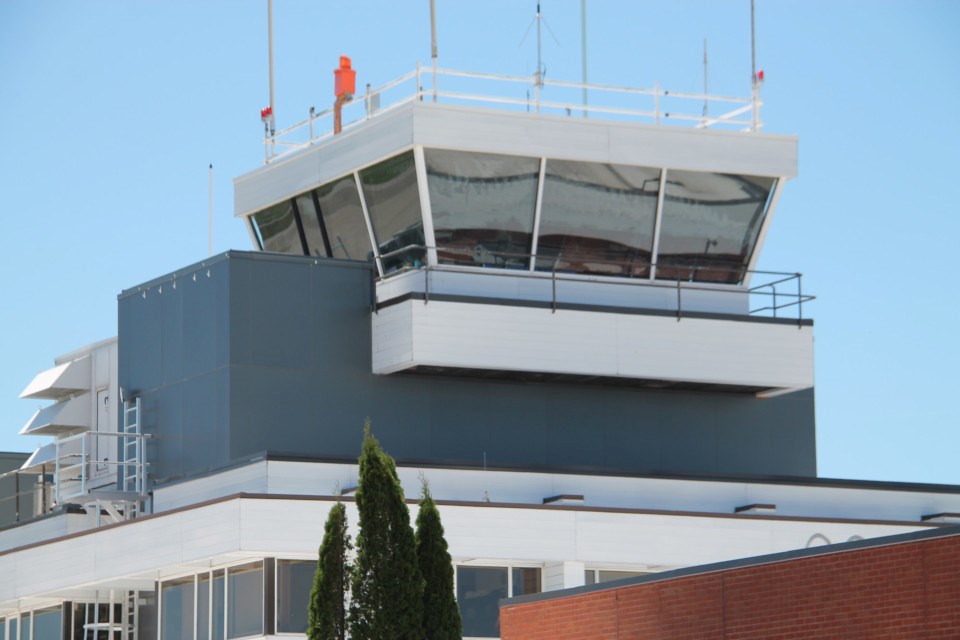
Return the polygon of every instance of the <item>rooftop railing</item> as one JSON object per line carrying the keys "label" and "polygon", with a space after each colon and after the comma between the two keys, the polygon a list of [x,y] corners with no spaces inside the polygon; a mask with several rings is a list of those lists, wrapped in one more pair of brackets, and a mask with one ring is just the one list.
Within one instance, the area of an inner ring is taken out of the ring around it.
{"label": "rooftop railing", "polygon": [[[794,320],[800,328],[805,324],[804,306],[817,298],[803,291],[802,273],[746,269],[742,267],[691,264],[683,265],[673,264],[660,266],[660,273],[669,272],[672,277],[650,276],[657,273],[657,264],[641,264],[646,275],[614,275],[610,273],[577,273],[563,267],[563,257],[547,259],[527,254],[509,253],[502,257],[522,261],[537,260],[537,269],[531,270],[527,266],[512,267],[505,263],[484,267],[473,266],[408,264],[377,279],[384,282],[402,273],[419,272],[423,273],[422,292],[425,305],[437,288],[432,284],[435,274],[443,271],[506,277],[529,277],[549,281],[549,298],[545,300],[555,312],[564,305],[581,303],[576,294],[564,294],[564,282],[581,284],[592,281],[616,288],[632,288],[639,293],[619,296],[616,301],[640,309],[645,308],[651,299],[642,293],[668,289],[675,292],[667,306],[658,306],[656,310],[674,313],[678,321],[697,307],[692,301],[704,294],[726,298],[740,303],[744,315]],[[425,252],[429,248],[421,245],[411,245],[380,255],[381,260]],[[624,263],[591,258],[591,263],[622,267]],[[546,261],[549,266],[541,266]]]}
{"label": "rooftop railing", "polygon": [[[539,74],[516,76],[442,69],[422,68],[418,63],[416,69],[378,88],[367,85],[364,92],[342,106],[343,132],[417,100],[452,105],[484,106],[510,110],[574,117],[602,116],[606,119],[662,124],[671,123],[699,128],[722,127],[754,132],[761,130],[759,89],[754,89],[752,97],[736,97],[673,91],[661,88],[657,82],[652,88],[642,88],[548,80]],[[265,163],[333,137],[334,110],[332,106],[319,112],[312,106],[307,118],[274,133],[265,125]],[[589,105],[581,99],[584,91],[589,92]]]}

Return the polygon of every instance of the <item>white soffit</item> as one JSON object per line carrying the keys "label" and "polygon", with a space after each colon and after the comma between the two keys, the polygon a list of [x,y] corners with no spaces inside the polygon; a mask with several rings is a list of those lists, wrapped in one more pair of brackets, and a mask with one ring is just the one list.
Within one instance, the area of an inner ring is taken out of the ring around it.
{"label": "white soffit", "polygon": [[90,376],[91,372],[89,355],[60,365],[37,374],[28,386],[20,393],[20,398],[47,399],[56,399],[68,394],[88,391],[91,385]]}
{"label": "white soffit", "polygon": [[38,410],[18,434],[22,435],[55,435],[91,429],[90,400],[89,395],[85,395],[69,399]]}
{"label": "white soffit", "polygon": [[55,462],[56,454],[56,443],[50,443],[45,445],[38,447],[24,463],[20,468],[21,471],[32,472],[42,472],[44,464],[51,464]]}

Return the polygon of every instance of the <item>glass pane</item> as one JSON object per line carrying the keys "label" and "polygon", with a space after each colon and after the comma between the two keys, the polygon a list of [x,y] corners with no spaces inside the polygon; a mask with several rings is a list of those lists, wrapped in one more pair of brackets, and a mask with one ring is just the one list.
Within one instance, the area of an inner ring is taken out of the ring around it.
{"label": "glass pane", "polygon": [[622,579],[646,575],[650,572],[622,571],[611,571],[599,570],[598,582],[603,583]]}
{"label": "glass pane", "polygon": [[360,260],[369,260],[372,253],[370,239],[354,177],[349,175],[320,187],[316,191],[331,247],[332,257],[341,259]]}
{"label": "glass pane", "polygon": [[197,640],[209,640],[210,634],[209,598],[210,594],[209,588],[210,584],[209,577],[205,575],[198,577],[197,588]]}
{"label": "glass pane", "polygon": [[303,255],[304,253],[295,219],[292,205],[290,201],[284,201],[264,210],[258,212],[253,215],[254,221],[259,233],[265,251],[287,253]]}
{"label": "glass pane", "polygon": [[554,269],[584,273],[645,277],[649,276],[660,176],[660,169],[604,164],[549,160],[546,169],[537,253],[537,269]]}
{"label": "glass pane", "polygon": [[161,590],[161,637],[165,640],[193,640],[194,606],[194,589],[193,578],[173,582],[163,583]]}
{"label": "glass pane", "polygon": [[62,613],[60,608],[39,611],[35,611],[33,615],[34,632],[33,636],[34,640],[60,640],[62,636]]}
{"label": "glass pane", "polygon": [[31,620],[29,614],[21,614],[21,621],[20,636],[21,640],[30,640],[31,636]]}
{"label": "glass pane", "polygon": [[541,592],[541,570],[538,568],[512,568],[512,582],[513,596],[518,596],[539,593]]}
{"label": "glass pane", "polygon": [[771,190],[775,182],[774,178],[669,170],[667,179],[658,252],[657,278],[706,282],[737,283],[743,279],[745,269],[754,248]]}
{"label": "glass pane", "polygon": [[406,248],[411,246],[422,247],[424,243],[421,212],[413,151],[409,151],[361,171],[360,176],[365,201],[379,247],[379,255],[394,254],[382,259],[383,267],[385,273],[405,267],[415,267],[423,264],[425,251],[421,248]]}
{"label": "glass pane", "polygon": [[459,604],[463,626],[463,635],[475,637],[499,637],[499,601],[507,596],[507,569],[495,567],[467,567],[459,566],[457,570],[457,599]]}
{"label": "glass pane", "polygon": [[261,562],[257,564],[228,569],[227,638],[237,638],[254,635],[263,634],[263,570]]}
{"label": "glass pane", "polygon": [[471,266],[528,267],[539,173],[540,159],[487,154],[427,149],[424,154],[439,263]]}
{"label": "glass pane", "polygon": [[307,193],[296,197],[296,203],[307,243],[308,255],[327,257],[326,247],[325,246],[319,220],[311,193]]}
{"label": "glass pane", "polygon": [[8,627],[9,640],[19,640],[18,629],[18,619],[10,619]]}
{"label": "glass pane", "polygon": [[308,625],[308,605],[317,563],[312,561],[277,561],[277,632],[305,633]]}
{"label": "glass pane", "polygon": [[584,574],[585,579],[584,584],[587,585],[591,585],[596,583],[596,574],[595,570],[585,570]]}
{"label": "glass pane", "polygon": [[214,571],[213,586],[213,606],[212,610],[213,618],[213,640],[223,640],[225,637],[225,582],[223,570]]}

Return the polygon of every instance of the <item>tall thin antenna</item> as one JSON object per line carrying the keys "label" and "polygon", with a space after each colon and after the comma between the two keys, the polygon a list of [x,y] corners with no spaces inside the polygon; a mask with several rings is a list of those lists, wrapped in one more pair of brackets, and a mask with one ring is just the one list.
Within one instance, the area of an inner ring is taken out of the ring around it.
{"label": "tall thin antenna", "polygon": [[[587,59],[587,23],[586,0],[581,0],[581,43],[582,65],[582,82],[584,86],[582,90],[582,94],[583,106],[587,107],[588,103],[588,90],[586,86],[588,82]],[[588,117],[588,110],[584,108],[583,113],[584,118]]]}
{"label": "tall thin antenna", "polygon": [[430,0],[431,37],[431,52],[433,76],[432,78],[433,88],[433,101],[437,102],[437,75],[438,55],[435,6],[435,0]]}
{"label": "tall thin antenna", "polygon": [[708,101],[707,97],[708,93],[708,53],[707,38],[704,38],[703,51],[703,71],[704,75],[703,90],[704,98],[703,111],[702,116],[708,116]]}
{"label": "tall thin antenna", "polygon": [[213,252],[213,166],[211,162],[208,169],[209,183],[209,219],[208,242],[208,256],[212,256]]}
{"label": "tall thin antenna", "polygon": [[542,47],[541,28],[542,16],[540,3],[538,0],[536,9],[537,43],[537,61],[536,80],[538,88],[543,86]]}
{"label": "tall thin antenna", "polygon": [[756,66],[755,20],[755,0],[751,0],[750,4],[751,34],[751,84],[752,106],[752,131],[757,132],[760,126],[759,115],[759,87]]}
{"label": "tall thin antenna", "polygon": [[[275,116],[276,111],[275,106],[274,77],[274,62],[273,39],[272,0],[267,0],[268,18],[268,54],[269,76],[269,103],[270,113]],[[275,132],[274,125],[275,119],[271,118],[270,135],[272,136]]]}

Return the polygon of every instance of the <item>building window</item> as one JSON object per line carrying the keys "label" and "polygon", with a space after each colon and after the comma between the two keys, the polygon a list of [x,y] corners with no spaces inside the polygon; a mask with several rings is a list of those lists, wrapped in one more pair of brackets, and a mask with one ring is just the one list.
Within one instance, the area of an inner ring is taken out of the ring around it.
{"label": "building window", "polygon": [[741,282],[758,237],[776,179],[754,176],[668,170],[663,208],[657,260],[657,278],[735,284]]}
{"label": "building window", "polygon": [[163,640],[193,640],[194,610],[194,576],[164,583],[161,589],[161,636]]}
{"label": "building window", "polygon": [[423,247],[425,243],[417,178],[413,151],[411,150],[363,170],[359,172],[364,198],[378,246],[383,272],[387,273],[407,267],[418,267],[424,263],[425,251]]}
{"label": "building window", "polygon": [[470,266],[526,268],[529,264],[539,175],[540,160],[535,158],[427,149],[424,153],[431,209],[439,263]]}
{"label": "building window", "polygon": [[317,566],[315,561],[277,560],[276,590],[277,596],[277,633],[305,633],[308,625],[308,611],[309,599]]}
{"label": "building window", "polygon": [[292,201],[286,200],[252,215],[264,251],[276,252],[300,255],[305,255],[295,217]]}
{"label": "building window", "polygon": [[330,245],[331,257],[339,259],[360,260],[369,260],[372,253],[369,231],[366,224],[354,175],[351,174],[319,187],[315,192],[320,208],[320,212]]}
{"label": "building window", "polygon": [[62,634],[62,610],[60,607],[52,608],[35,611],[32,613],[33,621],[33,640],[61,640]]}
{"label": "building window", "polygon": [[227,638],[231,639],[263,634],[264,586],[262,562],[227,568]]}
{"label": "building window", "polygon": [[603,583],[628,578],[647,575],[651,572],[630,571],[587,569],[585,572],[585,584],[588,585]]}
{"label": "building window", "polygon": [[505,597],[539,593],[542,589],[541,570],[537,568],[502,567],[456,566],[456,592],[462,620],[464,637],[499,637],[499,601]]}
{"label": "building window", "polygon": [[578,273],[638,277],[649,277],[661,171],[657,169],[608,164],[547,160],[537,251],[537,269],[571,271]]}

